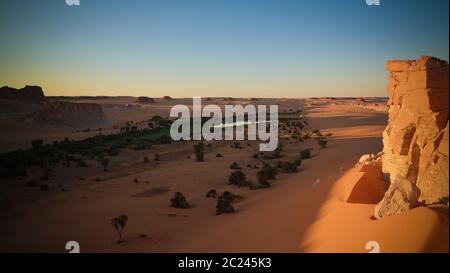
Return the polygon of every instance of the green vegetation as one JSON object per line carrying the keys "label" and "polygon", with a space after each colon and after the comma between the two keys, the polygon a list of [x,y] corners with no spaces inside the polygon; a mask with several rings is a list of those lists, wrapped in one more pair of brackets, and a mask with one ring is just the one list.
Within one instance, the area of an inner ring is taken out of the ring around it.
{"label": "green vegetation", "polygon": [[304,149],[306,150],[302,150],[300,153],[301,155],[301,159],[310,159],[311,157],[311,150],[309,149]]}
{"label": "green vegetation", "polygon": [[111,220],[111,223],[117,233],[118,233],[119,238],[120,239],[116,242],[120,244],[122,241],[122,234],[123,230],[125,227],[128,220],[128,216],[124,215],[119,215],[121,216],[116,217]]}
{"label": "green vegetation", "polygon": [[216,198],[217,196],[217,191],[215,189],[211,189],[211,191],[210,189],[206,195],[207,198]]}
{"label": "green vegetation", "polygon": [[277,174],[278,174],[278,170],[272,166],[268,164],[264,164],[263,168],[259,171],[256,173],[258,180],[259,184],[263,184],[267,183],[268,180],[273,180],[275,179]]}
{"label": "green vegetation", "polygon": [[183,209],[190,208],[190,204],[189,204],[184,196],[181,192],[176,192],[174,196],[171,200],[171,206],[175,208],[181,208]]}
{"label": "green vegetation", "polygon": [[171,143],[170,133],[168,128],[161,128],[137,130],[136,131],[126,130],[120,133],[108,135],[98,135],[82,140],[70,140],[66,138],[62,141],[56,141],[50,144],[44,144],[42,140],[36,140],[31,143],[31,148],[23,150],[19,150],[0,154],[0,178],[11,178],[25,176],[29,167],[39,167],[43,168],[52,167],[64,161],[70,162],[74,162],[81,167],[87,165],[80,156],[93,159],[103,156],[115,156],[119,154],[119,150],[124,148],[140,146],[142,145]]}
{"label": "green vegetation", "polygon": [[229,184],[231,185],[235,185],[239,187],[251,186],[246,176],[242,171],[238,170],[232,172],[229,177]]}
{"label": "green vegetation", "polygon": [[109,160],[108,158],[101,156],[98,159],[99,162],[103,167],[104,172],[108,171],[107,170],[107,166],[108,166],[110,161]]}
{"label": "green vegetation", "polygon": [[198,144],[193,145],[196,157],[196,161],[201,162],[205,161],[204,160],[204,144],[203,142],[199,142]]}
{"label": "green vegetation", "polygon": [[281,172],[288,173],[294,173],[298,171],[298,169],[297,169],[300,165],[301,164],[301,160],[296,160],[292,162],[283,162],[279,161],[277,165],[277,167]]}
{"label": "green vegetation", "polygon": [[235,211],[235,209],[232,204],[231,204],[236,197],[233,193],[226,191],[218,198],[216,208],[216,214],[218,215],[226,213],[234,213]]}

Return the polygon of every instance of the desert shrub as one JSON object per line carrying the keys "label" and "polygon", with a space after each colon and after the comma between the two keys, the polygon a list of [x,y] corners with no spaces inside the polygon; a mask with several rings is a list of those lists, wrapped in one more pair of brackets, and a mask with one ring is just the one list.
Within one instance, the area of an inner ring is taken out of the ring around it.
{"label": "desert shrub", "polygon": [[263,183],[268,182],[266,181],[271,180],[275,179],[277,174],[278,174],[278,170],[272,166],[268,164],[264,164],[263,168],[259,171],[256,173],[258,180],[260,184]]}
{"label": "desert shrub", "polygon": [[212,189],[208,191],[206,195],[206,197],[211,198],[215,198],[217,197],[217,193],[215,189]]}
{"label": "desert shrub", "polygon": [[171,206],[175,208],[180,208],[185,209],[190,207],[190,205],[187,201],[184,195],[180,192],[176,192],[174,196],[171,200]]}
{"label": "desert shrub", "polygon": [[161,157],[160,156],[158,153],[155,153],[154,157],[154,161],[159,161]]}
{"label": "desert shrub", "polygon": [[128,216],[124,215],[119,215],[121,216],[116,217],[111,220],[111,223],[117,233],[119,237],[118,241],[116,242],[120,244],[122,241],[122,232],[126,225],[128,220]]}
{"label": "desert shrub", "polygon": [[218,215],[226,213],[233,213],[236,211],[235,210],[232,204],[231,204],[235,197],[235,195],[227,191],[226,191],[218,198],[216,208],[216,214]]}
{"label": "desert shrub", "polygon": [[196,157],[196,161],[199,162],[203,162],[204,160],[204,146],[203,142],[199,142],[193,146],[194,148],[195,153]]}
{"label": "desert shrub", "polygon": [[42,191],[48,191],[49,190],[49,186],[46,184],[41,184],[39,190]]}
{"label": "desert shrub", "polygon": [[328,141],[324,139],[318,139],[317,142],[318,140],[318,145],[321,146],[322,149],[326,148],[326,147],[328,143]]}
{"label": "desert shrub", "polygon": [[238,170],[237,171],[233,171],[230,175],[229,180],[229,184],[232,185],[237,185],[238,187],[242,187],[250,185],[249,184],[246,176],[242,171]]}
{"label": "desert shrub", "polygon": [[306,149],[304,150],[303,150],[300,152],[302,160],[303,159],[310,159],[311,157],[311,151],[310,149]]}
{"label": "desert shrub", "polygon": [[238,141],[234,141],[232,145],[230,146],[235,149],[240,149],[241,147],[240,143]]}
{"label": "desert shrub", "polygon": [[230,169],[238,170],[242,169],[241,168],[237,162],[233,162],[230,166]]}
{"label": "desert shrub", "polygon": [[138,183],[139,181],[136,177],[133,181],[134,183]]}
{"label": "desert shrub", "polygon": [[278,162],[277,167],[281,172],[288,173],[292,173],[297,172],[297,168],[299,166],[295,163],[293,162],[280,162],[282,161]]}
{"label": "desert shrub", "polygon": [[147,156],[145,156],[143,160],[144,163],[149,163],[149,160]]}
{"label": "desert shrub", "polygon": [[221,158],[224,156],[220,153],[217,153],[216,156],[217,158]]}
{"label": "desert shrub", "polygon": [[105,157],[101,156],[98,158],[98,162],[103,166],[104,173],[105,172],[107,171],[107,167],[109,164],[109,159]]}
{"label": "desert shrub", "polygon": [[302,161],[299,157],[298,159],[296,159],[292,162],[297,168],[301,166]]}
{"label": "desert shrub", "polygon": [[252,155],[252,159],[253,158],[257,159],[259,155],[259,153],[256,153]]}

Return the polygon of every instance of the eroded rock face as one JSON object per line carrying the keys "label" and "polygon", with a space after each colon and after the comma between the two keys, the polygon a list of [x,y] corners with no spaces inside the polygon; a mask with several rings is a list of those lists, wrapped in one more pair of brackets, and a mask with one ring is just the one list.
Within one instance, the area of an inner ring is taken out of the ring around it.
{"label": "eroded rock face", "polygon": [[70,102],[54,101],[47,104],[39,110],[31,115],[28,119],[32,122],[43,125],[60,127],[83,128],[89,128],[87,127],[95,128],[110,125],[112,121],[106,116],[99,104],[89,103],[74,103]]}
{"label": "eroded rock face", "polygon": [[[449,191],[448,160],[448,117],[449,113],[448,100],[449,91],[448,80],[448,63],[432,57],[424,56],[415,61],[391,61],[387,63],[386,69],[390,74],[388,87],[389,99],[388,103],[389,109],[389,121],[383,135],[384,152],[383,161],[383,172],[386,178],[391,181],[391,187],[399,183],[404,184],[404,178],[420,190],[419,201],[430,204],[448,199]],[[395,189],[390,189],[381,203],[386,205],[390,203],[387,199],[396,197]],[[377,212],[379,217],[392,214],[384,209]],[[396,212],[404,209],[395,209]],[[414,200],[407,201],[412,204]]]}

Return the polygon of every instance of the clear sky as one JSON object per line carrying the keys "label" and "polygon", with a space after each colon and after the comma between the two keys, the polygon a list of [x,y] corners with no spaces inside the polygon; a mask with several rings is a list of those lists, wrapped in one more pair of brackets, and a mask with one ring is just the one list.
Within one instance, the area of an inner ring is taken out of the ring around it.
{"label": "clear sky", "polygon": [[424,54],[431,55],[448,60],[449,44],[449,0],[381,0],[381,6],[367,6],[365,0],[81,0],[81,5],[76,7],[67,6],[64,0],[0,0],[0,85],[19,87],[29,84],[42,86],[47,95],[142,95],[156,97],[167,95],[175,97],[210,96],[255,97],[367,96],[385,96],[387,77],[384,66],[388,59],[414,59]]}

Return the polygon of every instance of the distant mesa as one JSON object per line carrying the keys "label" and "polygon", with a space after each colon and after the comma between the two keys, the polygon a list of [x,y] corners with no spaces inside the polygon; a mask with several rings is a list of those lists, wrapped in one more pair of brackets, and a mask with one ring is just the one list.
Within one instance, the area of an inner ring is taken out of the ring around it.
{"label": "distant mesa", "polygon": [[168,96],[164,96],[163,98],[167,100],[172,100],[172,97]]}
{"label": "distant mesa", "polygon": [[28,86],[28,85],[23,88],[19,89],[18,89],[6,86],[0,88],[0,99],[20,101],[30,103],[37,103],[39,104],[44,102],[45,98],[44,93],[41,87],[37,86]]}
{"label": "distant mesa", "polygon": [[42,108],[28,116],[27,120],[37,124],[60,127],[80,128],[91,127],[100,127],[110,125],[114,122],[107,117],[103,111],[101,105],[93,103],[77,103],[57,101],[53,101],[44,105]]}
{"label": "distant mesa", "polygon": [[113,120],[107,117],[100,104],[92,103],[78,103],[72,102],[56,101],[54,97],[46,97],[41,87],[37,86],[27,86],[23,88],[19,89],[12,88],[7,86],[0,88],[0,118],[13,118],[24,121],[46,126],[57,127],[75,128],[98,127],[106,126],[112,124]]}
{"label": "distant mesa", "polygon": [[155,100],[152,98],[144,96],[141,96],[137,98],[137,103],[148,104],[155,103]]}

